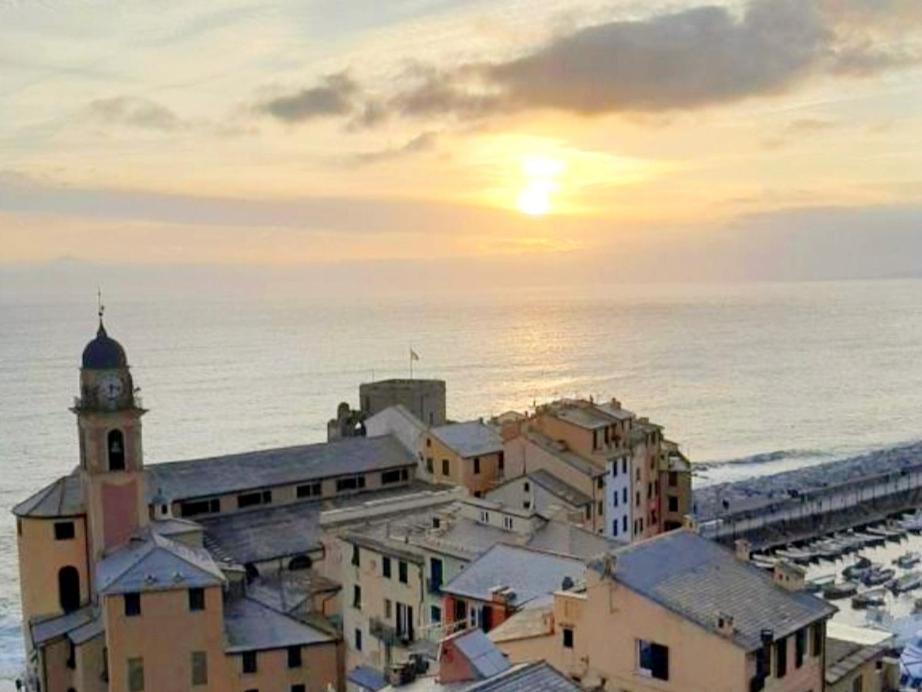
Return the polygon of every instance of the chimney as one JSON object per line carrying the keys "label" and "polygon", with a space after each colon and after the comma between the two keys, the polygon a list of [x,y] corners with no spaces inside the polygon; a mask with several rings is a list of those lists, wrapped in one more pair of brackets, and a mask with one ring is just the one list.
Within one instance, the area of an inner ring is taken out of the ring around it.
{"label": "chimney", "polygon": [[720,634],[726,637],[732,637],[735,631],[733,616],[726,613],[718,611],[716,618],[716,628]]}
{"label": "chimney", "polygon": [[805,583],[806,571],[801,567],[785,560],[779,560],[775,565],[773,569],[773,579],[776,585],[790,591],[802,591],[805,587]]}
{"label": "chimney", "polygon": [[750,559],[752,550],[752,546],[751,542],[745,539],[739,539],[735,541],[735,548],[736,556],[739,560],[748,562]]}

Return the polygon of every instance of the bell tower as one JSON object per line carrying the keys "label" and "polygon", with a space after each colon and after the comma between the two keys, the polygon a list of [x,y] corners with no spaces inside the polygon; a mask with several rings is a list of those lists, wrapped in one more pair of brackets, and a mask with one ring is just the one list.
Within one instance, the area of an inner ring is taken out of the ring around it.
{"label": "bell tower", "polygon": [[135,391],[125,352],[121,345],[106,333],[100,306],[100,320],[96,337],[84,348],[80,373],[80,393],[72,410],[77,415],[80,457],[80,474],[86,502],[91,558],[94,562],[107,552],[127,542],[131,536],[148,523],[142,453],[141,416],[146,412],[135,398]]}

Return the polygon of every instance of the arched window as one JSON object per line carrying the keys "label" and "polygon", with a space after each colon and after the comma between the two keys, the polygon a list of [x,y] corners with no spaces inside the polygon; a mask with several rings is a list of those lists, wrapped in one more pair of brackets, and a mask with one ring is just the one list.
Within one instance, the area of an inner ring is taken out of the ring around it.
{"label": "arched window", "polygon": [[108,467],[110,471],[119,471],[125,469],[125,452],[124,437],[121,431],[116,429],[109,432],[107,438],[108,462]]}
{"label": "arched window", "polygon": [[80,608],[80,579],[78,570],[72,566],[67,566],[60,569],[58,575],[60,608],[67,614]]}

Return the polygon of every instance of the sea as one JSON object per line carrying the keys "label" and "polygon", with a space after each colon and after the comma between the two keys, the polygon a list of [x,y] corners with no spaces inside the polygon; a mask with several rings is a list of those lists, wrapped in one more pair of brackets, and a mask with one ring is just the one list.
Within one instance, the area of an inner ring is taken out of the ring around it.
{"label": "sea", "polygon": [[[920,440],[922,431],[922,280],[882,280],[802,283],[668,284],[610,285],[586,289],[480,290],[471,294],[429,296],[422,285],[418,294],[393,298],[238,298],[224,301],[202,296],[121,300],[109,295],[105,318],[109,333],[124,345],[145,407],[144,443],[145,464],[325,440],[326,423],[342,400],[357,404],[359,382],[410,375],[410,348],[418,354],[412,376],[446,380],[449,416],[456,421],[524,409],[558,397],[617,397],[625,407],[662,425],[698,466],[697,485],[800,467]],[[23,663],[13,506],[55,478],[72,470],[77,461],[76,421],[68,409],[77,393],[80,353],[97,329],[95,286],[85,299],[20,301],[14,291],[0,288],[0,680],[12,680]]]}

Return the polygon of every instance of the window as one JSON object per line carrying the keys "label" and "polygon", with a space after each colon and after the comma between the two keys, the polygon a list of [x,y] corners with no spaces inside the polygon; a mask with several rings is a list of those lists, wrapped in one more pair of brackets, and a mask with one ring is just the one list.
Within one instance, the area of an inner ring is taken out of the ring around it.
{"label": "window", "polygon": [[601,516],[603,514],[604,510],[603,502],[604,501],[600,500],[597,503],[597,514]]}
{"label": "window", "polygon": [[400,582],[404,584],[408,584],[408,566],[406,562],[402,560],[398,562],[398,577]]}
{"label": "window", "polygon": [[852,682],[852,692],[863,692],[863,674],[859,674]]}
{"label": "window", "polygon": [[504,452],[500,451],[498,454],[498,470],[501,472],[505,471],[504,470]]}
{"label": "window", "polygon": [[628,471],[627,468],[627,459],[626,457],[622,459],[622,472],[626,475]]}
{"label": "window", "polygon": [[612,535],[614,536],[618,536],[618,521],[614,520],[612,524]]}
{"label": "window", "polygon": [[257,652],[253,651],[247,651],[242,653],[242,672],[245,674],[255,674],[258,670],[258,665]]}
{"label": "window", "polygon": [[442,459],[442,474],[446,476],[450,475],[450,464],[448,459]]}
{"label": "window", "polygon": [[382,576],[386,578],[391,578],[392,573],[391,564],[391,558],[387,556],[382,556]]}
{"label": "window", "polygon": [[353,585],[353,599],[352,606],[357,609],[361,609],[361,587],[358,585]]}
{"label": "window", "polygon": [[402,479],[402,473],[406,470],[397,469],[386,471],[381,473],[381,484],[384,485],[399,483]]}
{"label": "window", "polygon": [[74,522],[67,521],[69,522],[56,522],[54,525],[54,534],[55,540],[71,540],[75,538],[75,527]]}
{"label": "window", "polygon": [[386,620],[390,620],[392,616],[392,601],[389,599],[384,599],[384,616]]}
{"label": "window", "polygon": [[775,642],[776,675],[777,678],[782,678],[786,675],[787,661],[787,642],[786,637]]}
{"label": "window", "polygon": [[298,683],[300,684],[295,684],[290,687],[290,692],[306,692],[306,685],[302,683]]}
{"label": "window", "polygon": [[300,668],[302,665],[302,651],[300,646],[289,646],[287,650],[288,668]]}
{"label": "window", "polygon": [[430,606],[430,620],[432,624],[436,624],[441,623],[442,615],[440,606]]}
{"label": "window", "polygon": [[616,507],[619,505],[619,498],[617,490],[613,493],[613,506]]}
{"label": "window", "polygon": [[480,513],[480,521],[483,523],[489,523],[489,514],[486,510],[481,510]]}
{"label": "window", "polygon": [[208,683],[207,668],[207,653],[199,651],[191,653],[192,673],[192,679],[191,681],[193,686],[200,685],[204,685]]}
{"label": "window", "polygon": [[123,433],[119,430],[111,430],[107,436],[108,464],[109,471],[120,471],[125,469],[125,455],[124,438]]}
{"label": "window", "polygon": [[592,511],[591,504],[587,504],[585,508],[585,517],[587,520],[591,518]]}
{"label": "window", "polygon": [[604,476],[599,476],[597,479],[597,488],[601,489],[604,488]]}
{"label": "window", "polygon": [[635,506],[639,507],[641,503],[641,497],[639,489],[635,494]]}
{"label": "window", "polygon": [[190,588],[188,592],[188,602],[190,611],[201,611],[205,610],[205,593],[203,588]]}
{"label": "window", "polygon": [[354,633],[354,648],[358,651],[362,651],[362,632],[360,629],[356,629]]}
{"label": "window", "polygon": [[68,640],[68,657],[66,663],[66,667],[70,669],[75,669],[76,665],[76,646],[73,641]]}
{"label": "window", "polygon": [[823,651],[824,629],[823,623],[816,623],[812,625],[812,656],[821,656]]}
{"label": "window", "polygon": [[648,482],[647,487],[647,498],[652,498],[653,496],[653,486],[652,482]]}
{"label": "window", "polygon": [[351,476],[353,477],[341,478],[336,481],[336,491],[339,492],[362,489],[365,487],[365,476]]}
{"label": "window", "polygon": [[128,687],[129,692],[143,692],[144,688],[144,675],[143,658],[131,658],[127,659]]}
{"label": "window", "polygon": [[140,593],[127,593],[123,595],[124,601],[124,613],[126,617],[141,616],[141,600]]}
{"label": "window", "polygon": [[237,503],[238,509],[242,509],[248,507],[271,503],[272,499],[272,495],[270,490],[263,491],[260,491],[241,494],[237,496]]}
{"label": "window", "polygon": [[525,481],[523,485],[523,491],[526,492],[530,492],[530,483],[527,481]]}
{"label": "window", "polygon": [[674,471],[670,471],[668,474],[668,485],[671,487],[676,487],[678,483],[678,473]]}
{"label": "window", "polygon": [[572,628],[562,628],[563,647],[568,649],[572,649],[574,645],[574,636]]}
{"label": "window", "polygon": [[434,462],[432,457],[427,457],[426,462],[426,468],[428,473],[430,474],[434,473]]}
{"label": "window", "polygon": [[628,503],[628,490],[625,486],[622,490],[622,500],[625,505],[629,504]]}
{"label": "window", "polygon": [[189,517],[203,514],[216,513],[220,512],[220,501],[218,498],[199,500],[180,503],[180,513],[182,517]]}
{"label": "window", "polygon": [[637,640],[638,658],[638,670],[643,674],[648,675],[654,679],[665,680],[669,680],[669,667],[668,663],[669,653],[668,647],[644,640]]}
{"label": "window", "polygon": [[427,438],[426,443],[426,448],[431,447],[431,438]]}
{"label": "window", "polygon": [[669,495],[668,498],[668,511],[673,512],[679,512],[679,504],[678,497]]}
{"label": "window", "polygon": [[474,457],[473,462],[473,473],[478,476],[481,472],[480,457]]}
{"label": "window", "polygon": [[626,515],[622,517],[622,531],[627,534],[628,528],[628,519]]}
{"label": "window", "polygon": [[508,530],[512,530],[513,528],[513,520],[512,518],[508,516],[504,516],[503,518],[504,528]]}
{"label": "window", "polygon": [[611,472],[612,478],[617,477],[618,473],[618,465],[616,460],[612,465]]}
{"label": "window", "polygon": [[359,548],[356,544],[352,546],[352,551],[351,564],[355,566],[360,566],[360,557]]}
{"label": "window", "polygon": [[314,497],[322,495],[322,484],[318,482],[297,486],[296,491],[296,498]]}
{"label": "window", "polygon": [[801,629],[796,632],[795,637],[795,668],[800,668],[803,664],[806,651],[806,629]]}

